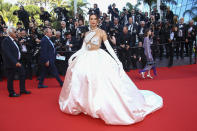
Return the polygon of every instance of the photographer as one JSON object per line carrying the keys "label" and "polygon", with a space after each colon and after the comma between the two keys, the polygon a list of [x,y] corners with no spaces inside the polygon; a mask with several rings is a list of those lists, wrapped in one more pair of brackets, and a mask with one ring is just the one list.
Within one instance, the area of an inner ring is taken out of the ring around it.
{"label": "photographer", "polygon": [[123,32],[119,35],[118,39],[119,47],[120,45],[119,53],[120,59],[123,64],[123,66],[124,70],[128,72],[130,71],[131,59],[131,53],[130,49],[131,45],[131,36],[128,31],[128,27],[126,26],[123,27]]}
{"label": "photographer", "polygon": [[100,9],[99,9],[97,4],[94,4],[94,7],[89,9],[89,10],[88,14],[95,13],[99,18],[100,16]]}
{"label": "photographer", "polygon": [[154,32],[156,39],[156,43],[159,49],[159,52],[158,50],[159,53],[159,57],[161,61],[162,59],[164,50],[162,40],[162,23],[158,23],[156,27]]}
{"label": "photographer", "polygon": [[[56,32],[56,36],[52,37],[51,39],[54,44],[54,46],[56,50],[58,53],[59,54],[62,56],[66,55],[64,54],[66,53],[62,51],[66,51],[63,46],[65,41],[63,40],[65,39],[61,38],[61,33],[62,32],[58,31]],[[57,60],[57,58],[55,63],[57,67],[58,71],[60,75],[64,75],[65,73],[65,61],[61,60]]]}
{"label": "photographer", "polygon": [[137,26],[134,22],[133,24],[133,18],[131,17],[129,17],[129,23],[127,25],[129,33],[131,36],[131,41],[132,47],[135,46],[136,42],[136,36],[137,30]]}
{"label": "photographer", "polygon": [[73,31],[74,29],[74,23],[73,18],[69,18],[69,19],[66,24],[68,26],[66,27],[70,32],[71,30],[71,34],[72,36],[75,35]]}
{"label": "photographer", "polygon": [[[62,39],[61,36],[61,32],[60,31],[56,31],[56,35],[53,37],[51,39],[54,44],[56,51],[64,51],[62,47],[63,47],[64,41],[63,37]],[[60,53],[58,53],[61,55],[64,55]]]}
{"label": "photographer", "polygon": [[138,42],[143,42],[144,40],[144,33],[146,28],[145,23],[144,21],[141,21],[140,26],[139,24],[137,32],[138,38]]}
{"label": "photographer", "polygon": [[77,50],[79,45],[78,44],[76,41],[76,38],[74,37],[72,37],[71,32],[67,31],[69,32],[67,32],[64,34],[65,36],[64,46],[63,44],[65,50],[68,52],[78,51]]}
{"label": "photographer", "polygon": [[50,19],[51,15],[46,11],[45,12],[44,7],[40,7],[40,13],[41,11],[40,16],[40,18],[42,21],[43,22],[47,20],[50,21]]}
{"label": "photographer", "polygon": [[23,28],[22,27],[22,23],[21,22],[17,22],[17,26],[16,30],[19,31],[17,30],[22,30]]}
{"label": "photographer", "polygon": [[32,66],[32,54],[33,50],[32,52],[33,48],[32,42],[30,38],[29,36],[28,38],[26,31],[23,29],[22,28],[20,35],[22,37],[18,38],[20,50],[21,50],[21,60],[23,65],[25,69],[26,74],[26,78],[32,79],[32,69],[31,64]]}
{"label": "photographer", "polygon": [[116,7],[116,4],[114,2],[111,7],[111,5],[109,6],[108,7],[108,14],[111,14],[111,21],[114,21],[114,18],[119,18],[119,12],[118,8],[114,8]]}
{"label": "photographer", "polygon": [[173,64],[174,50],[174,45],[176,45],[177,38],[178,32],[178,30],[176,26],[174,25],[171,29],[169,39],[168,38],[169,44],[167,45],[169,52],[169,60],[168,67],[171,67]]}
{"label": "photographer", "polygon": [[109,30],[109,32],[107,32],[107,38],[112,48],[116,54],[118,57],[119,55],[118,50],[118,46],[116,40],[114,30]]}
{"label": "photographer", "polygon": [[6,24],[2,16],[0,14],[0,31],[3,31],[4,26],[6,26]]}
{"label": "photographer", "polygon": [[169,39],[170,35],[171,27],[170,23],[166,21],[167,22],[163,22],[162,24],[161,33],[161,43],[164,44],[165,44],[165,46],[166,58],[169,58],[169,52],[170,52],[168,47]]}
{"label": "photographer", "polygon": [[110,21],[110,17],[108,15],[105,20],[106,21],[103,21],[101,28],[102,29],[106,31],[107,32],[109,32],[112,24],[114,24]]}
{"label": "photographer", "polygon": [[138,23],[136,24],[140,24],[141,21],[143,21],[145,16],[142,14],[141,10],[136,10],[136,21],[134,21]]}
{"label": "photographer", "polygon": [[127,25],[129,20],[130,15],[128,11],[127,11],[125,7],[123,9],[123,13],[121,14],[120,23],[123,25]]}
{"label": "photographer", "polygon": [[68,10],[67,12],[66,8],[60,7],[56,7],[54,10],[54,11],[57,15],[58,19],[57,17],[58,21],[67,21],[68,19],[68,15],[67,17]]}
{"label": "photographer", "polygon": [[83,43],[83,40],[85,36],[85,34],[88,30],[88,27],[86,26],[84,26],[84,24],[83,20],[79,20],[78,23],[79,24],[77,28],[76,29],[76,41],[79,45],[77,50],[80,49]]}
{"label": "photographer", "polygon": [[114,18],[113,24],[109,27],[112,28],[113,28],[115,33],[115,37],[118,38],[119,35],[122,31],[122,25],[119,24],[119,19],[118,18]]}
{"label": "photographer", "polygon": [[64,34],[67,32],[68,32],[67,25],[66,27],[66,22],[65,21],[61,21],[61,30],[60,28],[61,36],[64,40],[65,38]]}
{"label": "photographer", "polygon": [[[178,28],[178,34],[177,41],[178,43],[176,49],[176,54],[178,58],[179,56],[180,54],[180,56],[183,60],[184,56],[184,50],[185,42],[185,38],[186,24],[184,22],[184,18],[181,18],[177,26]],[[180,51],[179,49],[180,47]]]}
{"label": "photographer", "polygon": [[20,6],[20,10],[14,11],[13,14],[18,16],[19,20],[22,21],[22,22],[24,26],[26,31],[28,30],[29,24],[29,15],[27,11],[25,10],[23,6]]}
{"label": "photographer", "polygon": [[166,16],[167,21],[171,24],[173,24],[173,20],[174,16],[173,12],[170,10],[170,7],[167,7],[167,11]]}
{"label": "photographer", "polygon": [[130,18],[131,16],[133,20],[133,23],[137,24],[135,11],[136,10],[132,9],[130,14]]}
{"label": "photographer", "polygon": [[32,41],[32,49],[33,47],[32,51],[33,50],[32,54],[32,58],[34,62],[31,63],[35,64],[36,72],[36,76],[39,76],[40,71],[41,67],[39,60],[40,50],[41,49],[40,42],[43,36],[43,34],[39,34],[38,32],[38,28],[35,28],[33,25],[33,29],[31,26],[29,33],[31,35],[29,36]]}
{"label": "photographer", "polygon": [[190,21],[189,22],[189,23],[186,28],[186,52],[187,54],[190,58],[190,64],[192,64],[192,55],[194,43],[196,39],[197,29],[195,25],[194,26],[194,21],[192,20]]}
{"label": "photographer", "polygon": [[148,12],[145,12],[143,21],[145,21],[145,23],[147,26],[150,20],[148,16]]}
{"label": "photographer", "polygon": [[160,18],[160,14],[158,13],[157,8],[154,8],[152,12],[151,11],[151,16],[152,14],[155,18],[155,21],[158,22]]}

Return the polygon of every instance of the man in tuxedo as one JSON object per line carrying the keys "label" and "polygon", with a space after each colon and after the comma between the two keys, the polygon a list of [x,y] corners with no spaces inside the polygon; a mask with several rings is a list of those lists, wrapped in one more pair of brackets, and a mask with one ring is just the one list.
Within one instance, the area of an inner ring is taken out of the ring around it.
{"label": "man in tuxedo", "polygon": [[[183,60],[184,56],[184,52],[185,38],[185,29],[186,31],[185,27],[186,29],[186,24],[184,22],[184,18],[181,18],[180,21],[177,26],[178,28],[178,35],[177,40],[178,42],[176,46],[176,54],[178,58],[179,56],[180,54],[180,56]],[[180,52],[179,50],[180,47]]]}
{"label": "man in tuxedo", "polygon": [[197,32],[196,26],[194,25],[194,21],[192,20],[190,20],[189,23],[186,28],[186,40],[185,38],[186,44],[186,48],[185,46],[186,50],[186,54],[189,56],[190,60],[190,64],[192,64],[192,60],[193,46],[195,45],[193,45],[195,41]]}
{"label": "man in tuxedo", "polygon": [[20,95],[15,93],[14,89],[13,88],[13,82],[15,73],[18,72],[20,77],[19,76],[20,82],[20,94],[30,94],[31,92],[26,90],[25,87],[25,72],[24,67],[20,64],[21,54],[19,48],[16,42],[15,43],[16,35],[16,29],[14,27],[10,27],[8,30],[8,34],[9,36],[5,38],[2,42],[2,46],[1,44],[2,50],[2,54],[5,68],[5,72],[6,70],[8,76],[7,85],[8,90],[10,98],[11,97],[19,97]]}
{"label": "man in tuxedo", "polygon": [[131,41],[132,47],[135,46],[136,42],[136,36],[137,30],[137,26],[134,22],[133,24],[133,18],[131,17],[129,17],[129,23],[127,25],[129,34],[131,35]]}
{"label": "man in tuxedo", "polygon": [[52,30],[50,28],[46,28],[44,31],[45,35],[42,39],[40,44],[41,44],[40,56],[40,60],[42,67],[42,68],[39,81],[38,88],[45,88],[48,86],[43,85],[44,80],[45,76],[47,70],[49,70],[51,73],[56,79],[59,83],[62,88],[63,84],[63,83],[58,74],[58,73],[57,69],[55,65],[55,61],[57,53],[53,43],[50,39],[52,36]]}
{"label": "man in tuxedo", "polygon": [[130,46],[131,48],[131,36],[128,31],[128,27],[126,26],[124,26],[123,29],[123,31],[120,35],[118,39],[118,42],[120,46],[119,54],[120,56],[120,60],[122,61],[124,70],[127,72],[131,71],[130,70],[131,58]]}
{"label": "man in tuxedo", "polygon": [[138,27],[137,33],[138,37],[138,41],[143,43],[144,39],[144,33],[146,28],[145,23],[144,21],[141,21],[139,26]]}
{"label": "man in tuxedo", "polygon": [[65,41],[65,37],[64,35],[67,31],[68,32],[67,26],[65,21],[61,21],[61,28],[60,33],[61,31],[61,36]]}

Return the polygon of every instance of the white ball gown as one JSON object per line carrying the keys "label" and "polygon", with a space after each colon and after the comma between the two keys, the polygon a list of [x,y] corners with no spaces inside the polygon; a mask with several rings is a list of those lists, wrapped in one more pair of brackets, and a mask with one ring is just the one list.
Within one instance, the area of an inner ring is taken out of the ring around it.
{"label": "white ball gown", "polygon": [[[94,118],[100,118],[105,121],[106,124],[117,125],[127,125],[135,123],[143,120],[145,116],[159,109],[163,106],[163,101],[161,97],[154,93],[150,91],[146,90],[139,90],[136,86],[124,71],[122,67],[120,62],[115,55],[107,39],[106,33],[100,29],[96,29],[96,30],[88,32],[85,38],[82,48],[69,59],[69,66],[67,70],[63,87],[60,94],[59,101],[60,110],[66,113],[76,115],[82,113],[92,116]],[[105,51],[99,48],[102,40],[103,40],[108,51],[110,55]],[[72,62],[72,60],[75,56],[75,58]]]}

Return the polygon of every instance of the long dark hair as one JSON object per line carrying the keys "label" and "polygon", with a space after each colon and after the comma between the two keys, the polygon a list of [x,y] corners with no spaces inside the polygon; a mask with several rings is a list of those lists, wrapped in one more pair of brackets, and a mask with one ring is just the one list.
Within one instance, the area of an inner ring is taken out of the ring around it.
{"label": "long dark hair", "polygon": [[96,13],[92,12],[89,14],[89,20],[91,16],[94,15],[95,15],[97,20],[99,19],[98,15]]}
{"label": "long dark hair", "polygon": [[145,30],[144,37],[147,37],[148,36],[148,32],[152,30],[149,28],[148,28]]}

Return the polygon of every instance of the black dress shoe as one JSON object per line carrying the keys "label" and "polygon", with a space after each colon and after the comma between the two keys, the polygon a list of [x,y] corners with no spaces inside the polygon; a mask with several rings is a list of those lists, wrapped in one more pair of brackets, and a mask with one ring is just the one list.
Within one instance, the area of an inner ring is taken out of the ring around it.
{"label": "black dress shoe", "polygon": [[60,85],[61,88],[63,85],[63,81]]}
{"label": "black dress shoe", "polygon": [[9,93],[9,97],[19,97],[20,95],[15,93],[11,93],[10,95]]}
{"label": "black dress shoe", "polygon": [[38,85],[38,88],[47,88],[49,86],[42,85]]}
{"label": "black dress shoe", "polygon": [[20,91],[20,94],[31,94],[31,92],[26,90],[22,91]]}

